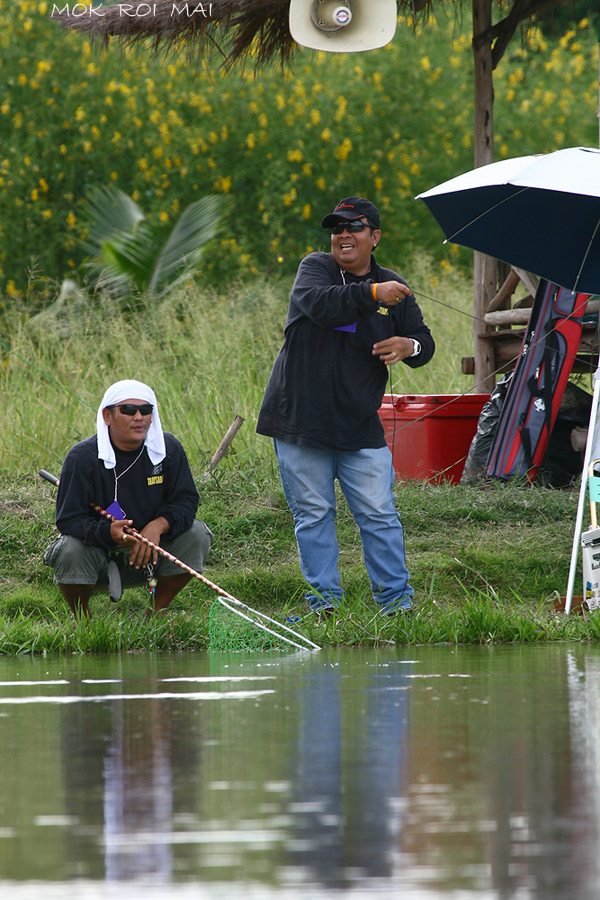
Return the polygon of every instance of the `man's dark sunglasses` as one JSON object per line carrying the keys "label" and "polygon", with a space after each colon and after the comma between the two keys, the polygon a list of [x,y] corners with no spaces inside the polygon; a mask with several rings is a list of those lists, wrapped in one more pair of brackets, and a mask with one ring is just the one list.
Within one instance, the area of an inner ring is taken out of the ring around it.
{"label": "man's dark sunglasses", "polygon": [[128,416],[134,416],[139,411],[142,416],[150,415],[153,411],[153,405],[148,403],[143,404],[121,404],[116,406],[122,414]]}
{"label": "man's dark sunglasses", "polygon": [[368,227],[372,230],[375,227],[369,222],[366,223],[360,220],[352,220],[348,221],[340,221],[331,227],[331,233],[336,235],[341,234],[345,230],[351,233],[354,232],[359,232]]}

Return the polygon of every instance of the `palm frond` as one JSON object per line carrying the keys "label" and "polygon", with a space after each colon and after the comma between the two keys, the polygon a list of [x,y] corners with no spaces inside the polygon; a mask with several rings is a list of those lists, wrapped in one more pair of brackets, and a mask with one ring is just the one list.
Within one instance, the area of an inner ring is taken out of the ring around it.
{"label": "palm frond", "polygon": [[205,196],[187,206],[173,226],[152,223],[145,218],[143,211],[129,196],[114,186],[94,189],[83,205],[83,220],[88,236],[80,242],[93,258],[85,266],[94,288],[114,297],[124,297],[135,287],[139,292],[146,291],[156,297],[163,295],[196,271],[207,244],[217,233],[223,213],[229,201],[226,197],[214,195]]}
{"label": "palm frond", "polygon": [[109,185],[92,189],[87,198],[81,202],[81,220],[86,233],[86,239],[81,242],[87,252],[95,255],[99,254],[103,242],[119,232],[133,232],[144,219],[144,213],[131,197],[114,185]]}
{"label": "palm frond", "polygon": [[102,249],[102,260],[107,274],[112,276],[123,275],[141,290],[146,287],[150,279],[156,257],[160,252],[165,238],[145,224],[137,229],[135,233],[120,232],[113,235],[111,239],[103,242]]}
{"label": "palm frond", "polygon": [[173,227],[156,260],[148,286],[151,294],[162,294],[192,274],[199,264],[207,244],[217,233],[221,217],[227,202],[223,196],[209,195],[190,204],[186,207]]}

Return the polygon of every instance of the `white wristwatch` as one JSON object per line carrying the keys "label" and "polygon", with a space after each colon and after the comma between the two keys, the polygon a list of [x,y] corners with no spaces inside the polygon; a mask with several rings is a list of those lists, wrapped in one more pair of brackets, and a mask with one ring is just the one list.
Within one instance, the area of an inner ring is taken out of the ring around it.
{"label": "white wristwatch", "polygon": [[415,339],[411,339],[413,343],[414,347],[413,353],[411,354],[409,358],[415,357],[419,355],[421,352],[421,345],[419,341]]}

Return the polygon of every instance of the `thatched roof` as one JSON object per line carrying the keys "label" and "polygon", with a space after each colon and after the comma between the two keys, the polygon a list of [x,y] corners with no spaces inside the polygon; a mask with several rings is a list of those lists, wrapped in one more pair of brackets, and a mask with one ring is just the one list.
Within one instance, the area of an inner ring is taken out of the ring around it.
{"label": "thatched roof", "polygon": [[[91,12],[83,14],[82,4],[73,4],[53,14],[54,21],[88,36],[93,40],[105,42],[114,37],[127,45],[148,44],[159,50],[167,50],[188,46],[209,53],[215,50],[221,54],[226,65],[251,57],[253,64],[260,65],[278,57],[284,63],[297,47],[289,32],[289,12],[290,0],[216,0],[212,3],[195,0],[128,0],[108,5],[92,4]],[[417,12],[425,8],[432,0],[397,0],[399,9]],[[74,6],[78,7],[76,16],[72,11]],[[60,3],[55,5],[56,10],[62,7]]]}
{"label": "thatched roof", "polygon": [[[87,13],[82,3],[68,3],[64,0],[65,5],[59,13],[60,3],[54,5],[53,20],[104,44],[114,37],[126,45],[145,44],[163,52],[186,46],[207,55],[216,51],[227,66],[239,60],[251,59],[253,65],[258,66],[277,58],[284,64],[290,58],[297,46],[289,32],[289,14],[290,0],[215,0],[209,3],[192,0],[111,0],[110,4],[92,2]],[[489,0],[490,7],[495,4],[505,15],[485,32],[474,37],[475,46],[488,43],[493,45],[493,68],[497,65],[520,23],[530,20],[549,8],[568,4],[571,0]],[[398,10],[414,17],[434,4],[436,0],[397,0]],[[453,0],[458,8],[464,0]]]}

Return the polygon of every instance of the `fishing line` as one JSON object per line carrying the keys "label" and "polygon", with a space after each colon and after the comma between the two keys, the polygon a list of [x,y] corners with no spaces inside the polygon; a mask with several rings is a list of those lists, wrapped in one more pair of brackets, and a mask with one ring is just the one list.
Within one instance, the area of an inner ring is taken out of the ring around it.
{"label": "fishing line", "polygon": [[[521,354],[521,349],[519,353],[492,372],[484,379],[476,383],[458,395],[453,395],[451,399],[435,408],[441,410],[471,393],[476,393],[478,388],[489,378],[502,374],[505,369],[518,361]],[[393,392],[390,367],[389,377],[390,387],[390,395],[392,399],[392,418],[394,431],[392,438],[392,453],[395,446],[395,438],[396,434],[415,424],[424,421],[430,416],[428,412],[417,418],[412,419],[404,424],[396,427],[396,414],[395,397]],[[453,312],[459,313],[473,320],[487,325],[484,319],[466,311],[457,308],[421,291],[411,289],[413,295],[418,296],[444,307]],[[555,326],[530,343],[529,350],[533,349],[541,341],[546,339],[559,326]],[[575,316],[575,311],[564,316],[560,321],[563,322]],[[575,360],[578,355],[564,354],[567,359]]]}

